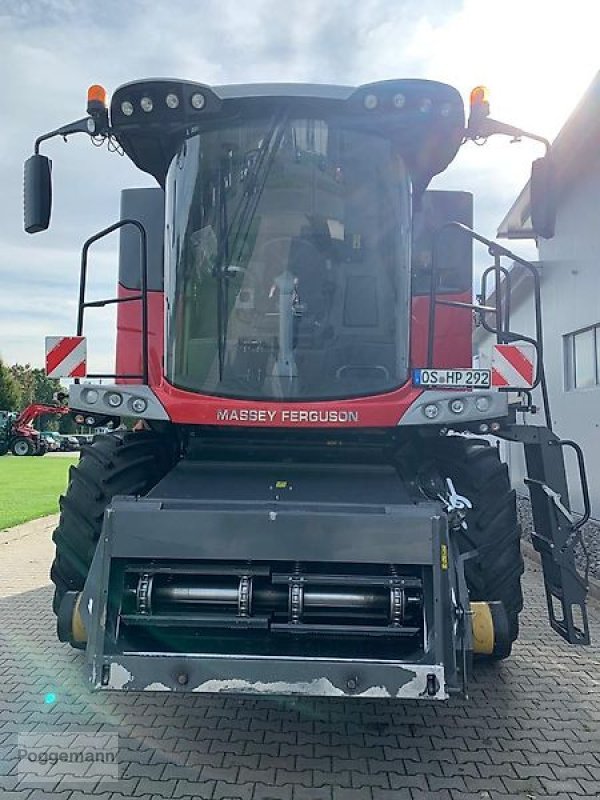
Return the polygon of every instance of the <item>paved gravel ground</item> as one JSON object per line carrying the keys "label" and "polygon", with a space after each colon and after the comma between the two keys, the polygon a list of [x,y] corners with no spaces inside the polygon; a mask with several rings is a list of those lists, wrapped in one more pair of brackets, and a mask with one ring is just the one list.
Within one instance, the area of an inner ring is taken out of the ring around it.
{"label": "paved gravel ground", "polygon": [[[570,648],[547,628],[539,571],[530,563],[525,578],[526,604],[521,637],[510,660],[499,666],[479,666],[469,700],[454,699],[446,704],[377,701],[261,699],[148,693],[143,695],[89,694],[84,681],[83,656],[55,641],[47,573],[52,550],[49,540],[50,521],[40,521],[0,535],[0,799],[30,800],[53,797],[63,800],[145,798],[238,798],[248,800],[468,800],[600,797],[600,606],[590,606],[595,646],[583,649]],[[118,732],[120,781],[88,788],[63,781],[48,790],[17,774],[16,735],[21,732]],[[47,706],[43,699],[48,691],[56,692],[56,702]]]}

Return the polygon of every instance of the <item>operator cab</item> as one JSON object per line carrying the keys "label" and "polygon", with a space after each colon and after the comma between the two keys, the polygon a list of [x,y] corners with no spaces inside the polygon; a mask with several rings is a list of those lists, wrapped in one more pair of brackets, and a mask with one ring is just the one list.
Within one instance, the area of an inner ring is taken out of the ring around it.
{"label": "operator cab", "polygon": [[388,81],[359,88],[274,85],[214,88],[189,83],[152,81],[126,85],[115,92],[111,106],[111,122],[119,143],[139,167],[155,176],[166,193],[165,257],[166,327],[165,378],[176,388],[203,394],[248,399],[330,400],[370,395],[395,389],[407,382],[409,365],[410,253],[412,209],[433,174],[444,169],[456,153],[464,127],[462,99],[452,87],[427,81]]}

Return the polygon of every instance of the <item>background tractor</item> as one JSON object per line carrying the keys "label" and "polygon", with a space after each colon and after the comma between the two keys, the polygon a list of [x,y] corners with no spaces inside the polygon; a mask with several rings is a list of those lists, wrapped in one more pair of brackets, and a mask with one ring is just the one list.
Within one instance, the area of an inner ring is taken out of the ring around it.
{"label": "background tractor", "polygon": [[[454,692],[465,692],[473,655],[505,659],[518,635],[523,565],[513,489],[488,434],[523,443],[551,626],[571,643],[589,642],[584,582],[575,571],[573,553],[580,525],[570,514],[562,449],[577,446],[553,434],[544,376],[539,280],[534,266],[472,230],[472,197],[468,192],[430,191],[427,185],[454,160],[463,142],[496,134],[541,138],[491,119],[484,89],[474,90],[468,124],[456,89],[430,80],[390,80],[357,87],[277,84],[212,87],[186,80],[142,80],[118,87],[108,108],[103,87],[90,87],[87,117],[40,136],[25,169],[25,228],[30,234],[47,229],[50,217],[51,165],[39,148],[46,139],[81,132],[122,152],[156,181],[156,188],[122,190],[120,220],[83,243],[77,336],[83,336],[86,311],[117,304],[116,371],[75,378],[67,401],[76,421],[99,427],[135,418],[135,430],[100,436],[83,451],[62,501],[52,573],[59,638],[87,649],[91,685],[100,689],[270,693],[444,699]],[[511,330],[509,307],[503,295],[504,257],[530,272],[536,286],[537,337],[529,339]],[[103,301],[86,298],[89,249],[115,232],[120,235],[118,294]],[[495,334],[502,356],[517,363],[525,383],[497,385],[498,371],[472,367],[473,314]],[[532,174],[532,218],[540,236],[553,235],[552,163],[548,155],[535,162]],[[472,303],[473,241],[487,247],[494,261],[483,280],[495,278],[495,307]],[[546,424],[518,424],[516,412],[532,413],[531,389],[541,388]]]}
{"label": "background tractor", "polygon": [[0,456],[10,452],[15,456],[41,456],[47,452],[47,446],[43,436],[34,427],[35,421],[44,415],[53,415],[62,416],[69,413],[69,408],[65,407],[34,403],[29,405],[20,412],[10,412],[0,411]]}

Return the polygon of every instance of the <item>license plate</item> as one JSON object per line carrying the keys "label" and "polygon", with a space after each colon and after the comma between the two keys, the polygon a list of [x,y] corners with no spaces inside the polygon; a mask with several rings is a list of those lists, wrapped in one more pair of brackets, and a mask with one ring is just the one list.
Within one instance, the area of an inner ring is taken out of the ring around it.
{"label": "license plate", "polygon": [[489,389],[491,385],[491,370],[485,369],[413,369],[413,385],[422,388],[435,389],[450,388]]}

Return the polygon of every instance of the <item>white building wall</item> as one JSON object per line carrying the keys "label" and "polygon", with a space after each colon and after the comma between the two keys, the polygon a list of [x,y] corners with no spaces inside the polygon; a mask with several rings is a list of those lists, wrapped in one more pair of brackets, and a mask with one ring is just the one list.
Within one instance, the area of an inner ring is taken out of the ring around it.
{"label": "white building wall", "polygon": [[[566,391],[563,335],[600,323],[600,160],[592,164],[562,201],[559,209],[555,237],[550,240],[539,240],[539,252],[544,336],[545,362],[554,431],[562,438],[573,439],[582,446],[585,455],[594,519],[600,519],[600,387]],[[512,311],[511,330],[532,334],[534,321],[532,293],[527,291],[527,297]],[[506,445],[502,446],[515,487],[523,490],[524,462],[522,445]],[[566,455],[572,508],[577,511],[582,510],[577,469],[574,457],[567,450]],[[485,336],[483,351],[490,348],[490,336]],[[537,419],[528,415],[528,421],[542,423],[541,412]]]}

